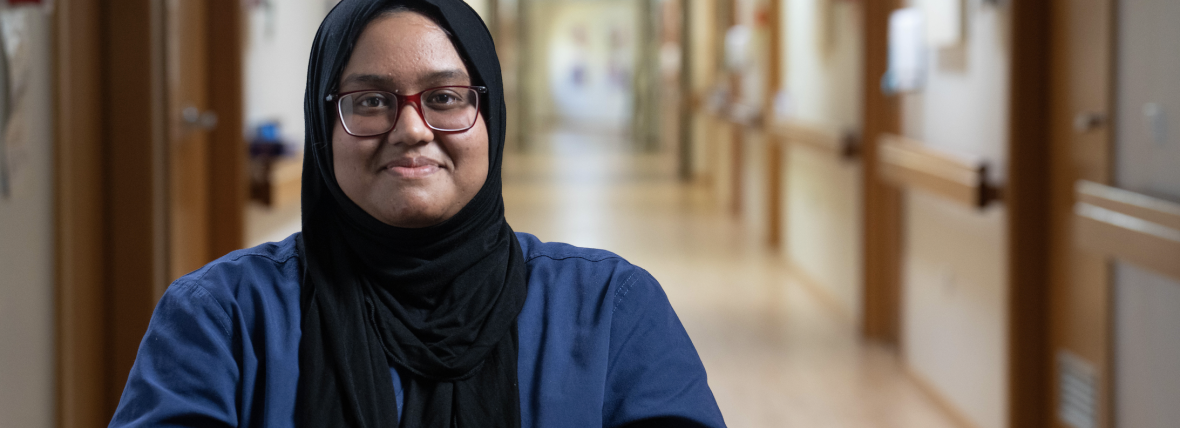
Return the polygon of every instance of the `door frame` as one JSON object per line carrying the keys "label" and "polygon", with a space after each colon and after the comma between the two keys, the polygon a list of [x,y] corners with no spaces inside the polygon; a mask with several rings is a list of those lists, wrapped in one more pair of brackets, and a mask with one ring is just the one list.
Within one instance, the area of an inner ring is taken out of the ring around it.
{"label": "door frame", "polygon": [[[1111,263],[1103,256],[1076,250],[1073,237],[1075,184],[1079,178],[1102,184],[1111,184],[1113,173],[1113,131],[1110,120],[1114,113],[1116,38],[1115,10],[1118,0],[1055,0],[1052,18],[1053,51],[1052,74],[1051,161],[1053,233],[1049,315],[1049,345],[1042,358],[1047,362],[1048,391],[1050,395],[1045,409],[1047,426],[1066,428],[1056,415],[1059,395],[1059,353],[1066,352],[1091,364],[1095,375],[1095,428],[1108,428],[1114,425],[1112,308]],[[1092,129],[1082,133],[1074,130],[1074,114],[1081,112],[1099,112],[1107,118]]]}
{"label": "door frame", "polygon": [[244,129],[244,56],[245,20],[248,16],[242,2],[207,1],[207,25],[208,69],[206,73],[209,80],[207,101],[210,109],[218,114],[218,125],[209,134],[210,159],[215,161],[210,163],[210,248],[209,261],[245,246],[245,209],[248,198],[248,162]]}
{"label": "door frame", "polygon": [[1052,413],[1052,366],[1050,346],[1050,323],[1052,247],[1054,227],[1060,217],[1055,215],[1051,169],[1061,153],[1051,146],[1053,94],[1050,89],[1053,78],[1051,54],[1054,50],[1052,18],[1054,2],[1025,2],[1011,2],[1013,40],[1021,41],[1011,43],[1011,57],[1008,111],[1008,171],[1003,197],[1007,221],[1007,311],[1008,361],[1007,378],[1008,426],[1012,428],[1048,427]]}
{"label": "door frame", "polygon": [[103,77],[102,8],[97,0],[69,0],[55,4],[53,20],[54,58],[55,157],[54,164],[55,194],[55,282],[56,424],[60,427],[99,427],[104,416],[108,419],[106,361],[106,295],[104,288],[108,267],[103,256],[105,252],[105,207],[108,197],[104,183],[105,174],[102,117]]}
{"label": "door frame", "polygon": [[901,270],[902,258],[903,202],[900,190],[878,177],[878,139],[882,134],[900,134],[900,104],[897,97],[883,94],[880,88],[880,78],[885,74],[888,64],[888,24],[891,12],[902,5],[898,0],[864,0],[864,57],[862,122],[863,134],[861,151],[862,173],[863,286],[863,314],[861,327],[862,335],[868,340],[895,346],[900,342],[901,322]]}
{"label": "door frame", "polygon": [[1067,427],[1057,416],[1059,389],[1059,351],[1067,351],[1092,363],[1097,374],[1095,427],[1104,428],[1113,426],[1110,269],[1103,257],[1076,251],[1073,237],[1075,182],[1080,179],[1109,184],[1112,172],[1110,127],[1104,125],[1080,135],[1073,127],[1074,114],[1082,111],[1113,112],[1114,40],[1114,0],[1055,0],[1048,2],[1012,2],[1013,24],[1012,63],[1009,114],[1009,175],[1004,197],[1008,213],[1008,346],[1008,427]]}
{"label": "door frame", "polygon": [[[165,201],[160,187],[163,144],[162,90],[161,0],[70,0],[56,3],[53,14],[55,141],[55,226],[56,424],[60,427],[104,427],[112,416],[156,302],[157,292],[168,279],[163,273],[166,241],[163,224]],[[209,260],[241,246],[244,217],[246,152],[242,134],[242,3],[209,1],[210,106],[221,114],[220,128],[211,135],[210,152],[222,161],[212,168],[210,213],[213,247]],[[147,107],[136,110],[125,106],[142,104],[149,99]]]}

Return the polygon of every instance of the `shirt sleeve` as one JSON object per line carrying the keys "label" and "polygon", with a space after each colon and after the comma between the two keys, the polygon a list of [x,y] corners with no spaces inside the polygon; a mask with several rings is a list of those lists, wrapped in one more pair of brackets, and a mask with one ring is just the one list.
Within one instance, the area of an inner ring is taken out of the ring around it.
{"label": "shirt sleeve", "polygon": [[635,267],[616,290],[611,328],[608,367],[603,414],[604,426],[618,427],[646,420],[671,421],[671,425],[654,425],[659,426],[691,426],[724,427],[723,418],[707,382],[705,369],[687,333],[672,308],[666,295],[656,280],[644,270]]}
{"label": "shirt sleeve", "polygon": [[233,352],[233,339],[230,314],[199,282],[178,282],[168,288],[157,305],[145,335],[110,427],[237,427],[236,386],[240,373]]}

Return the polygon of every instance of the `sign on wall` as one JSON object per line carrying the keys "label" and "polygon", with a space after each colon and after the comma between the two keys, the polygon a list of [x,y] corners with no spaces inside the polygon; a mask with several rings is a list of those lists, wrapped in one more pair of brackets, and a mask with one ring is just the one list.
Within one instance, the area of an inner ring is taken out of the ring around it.
{"label": "sign on wall", "polygon": [[[9,0],[0,4],[0,198],[6,199],[23,193],[30,186],[33,140],[30,119],[33,98],[27,95],[35,66],[31,31],[35,20],[46,20],[52,6],[52,1]],[[47,136],[41,139],[48,144]]]}
{"label": "sign on wall", "polygon": [[923,11],[918,8],[911,7],[897,10],[892,13],[889,20],[888,45],[888,66],[887,71],[881,82],[882,91],[886,93],[898,93],[916,91],[924,87],[926,75],[926,42]]}

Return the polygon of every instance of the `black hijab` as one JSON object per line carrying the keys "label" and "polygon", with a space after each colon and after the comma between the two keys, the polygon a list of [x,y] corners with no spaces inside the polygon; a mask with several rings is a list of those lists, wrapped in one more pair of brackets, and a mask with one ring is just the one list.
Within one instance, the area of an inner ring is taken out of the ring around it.
{"label": "black hijab", "polygon": [[[397,367],[405,388],[401,427],[520,427],[517,363],[518,343],[516,321],[524,302],[527,276],[520,246],[504,217],[500,171],[505,135],[505,111],[500,69],[491,37],[479,16],[461,0],[343,0],[328,15],[319,28],[312,48],[305,99],[305,152],[302,187],[303,232],[298,246],[304,272],[301,293],[302,331],[296,411],[297,423],[306,427],[397,427],[397,408],[389,366]],[[489,172],[483,187],[459,213],[441,224],[419,229],[398,228],[384,224],[361,209],[342,192],[335,179],[331,145],[337,110],[325,97],[334,93],[358,36],[372,19],[396,6],[406,6],[430,16],[449,33],[457,51],[465,59],[474,84],[489,88],[480,111],[489,135]]]}

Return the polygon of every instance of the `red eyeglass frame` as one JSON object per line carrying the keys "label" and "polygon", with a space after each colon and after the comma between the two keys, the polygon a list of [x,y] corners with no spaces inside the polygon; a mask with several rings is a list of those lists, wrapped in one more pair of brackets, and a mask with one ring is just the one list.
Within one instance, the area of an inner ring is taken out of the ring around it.
{"label": "red eyeglass frame", "polygon": [[[421,103],[421,97],[423,93],[440,89],[455,88],[460,88],[474,90],[479,94],[487,94],[487,88],[483,86],[450,85],[428,88],[417,93],[408,95],[401,95],[393,92],[374,90],[359,90],[327,95],[324,101],[335,104],[337,116],[347,134],[360,138],[372,137],[385,134],[395,129],[401,115],[401,111],[407,103],[411,103],[422,121],[430,130],[446,134],[461,133],[471,129],[479,119],[480,97],[476,97],[477,116],[468,127],[461,129],[440,129],[433,126],[425,119]],[[394,110],[394,116],[389,129],[378,133],[366,135],[358,135],[351,132],[345,122],[339,101],[344,97],[353,93],[378,92],[392,95],[398,103]]]}

